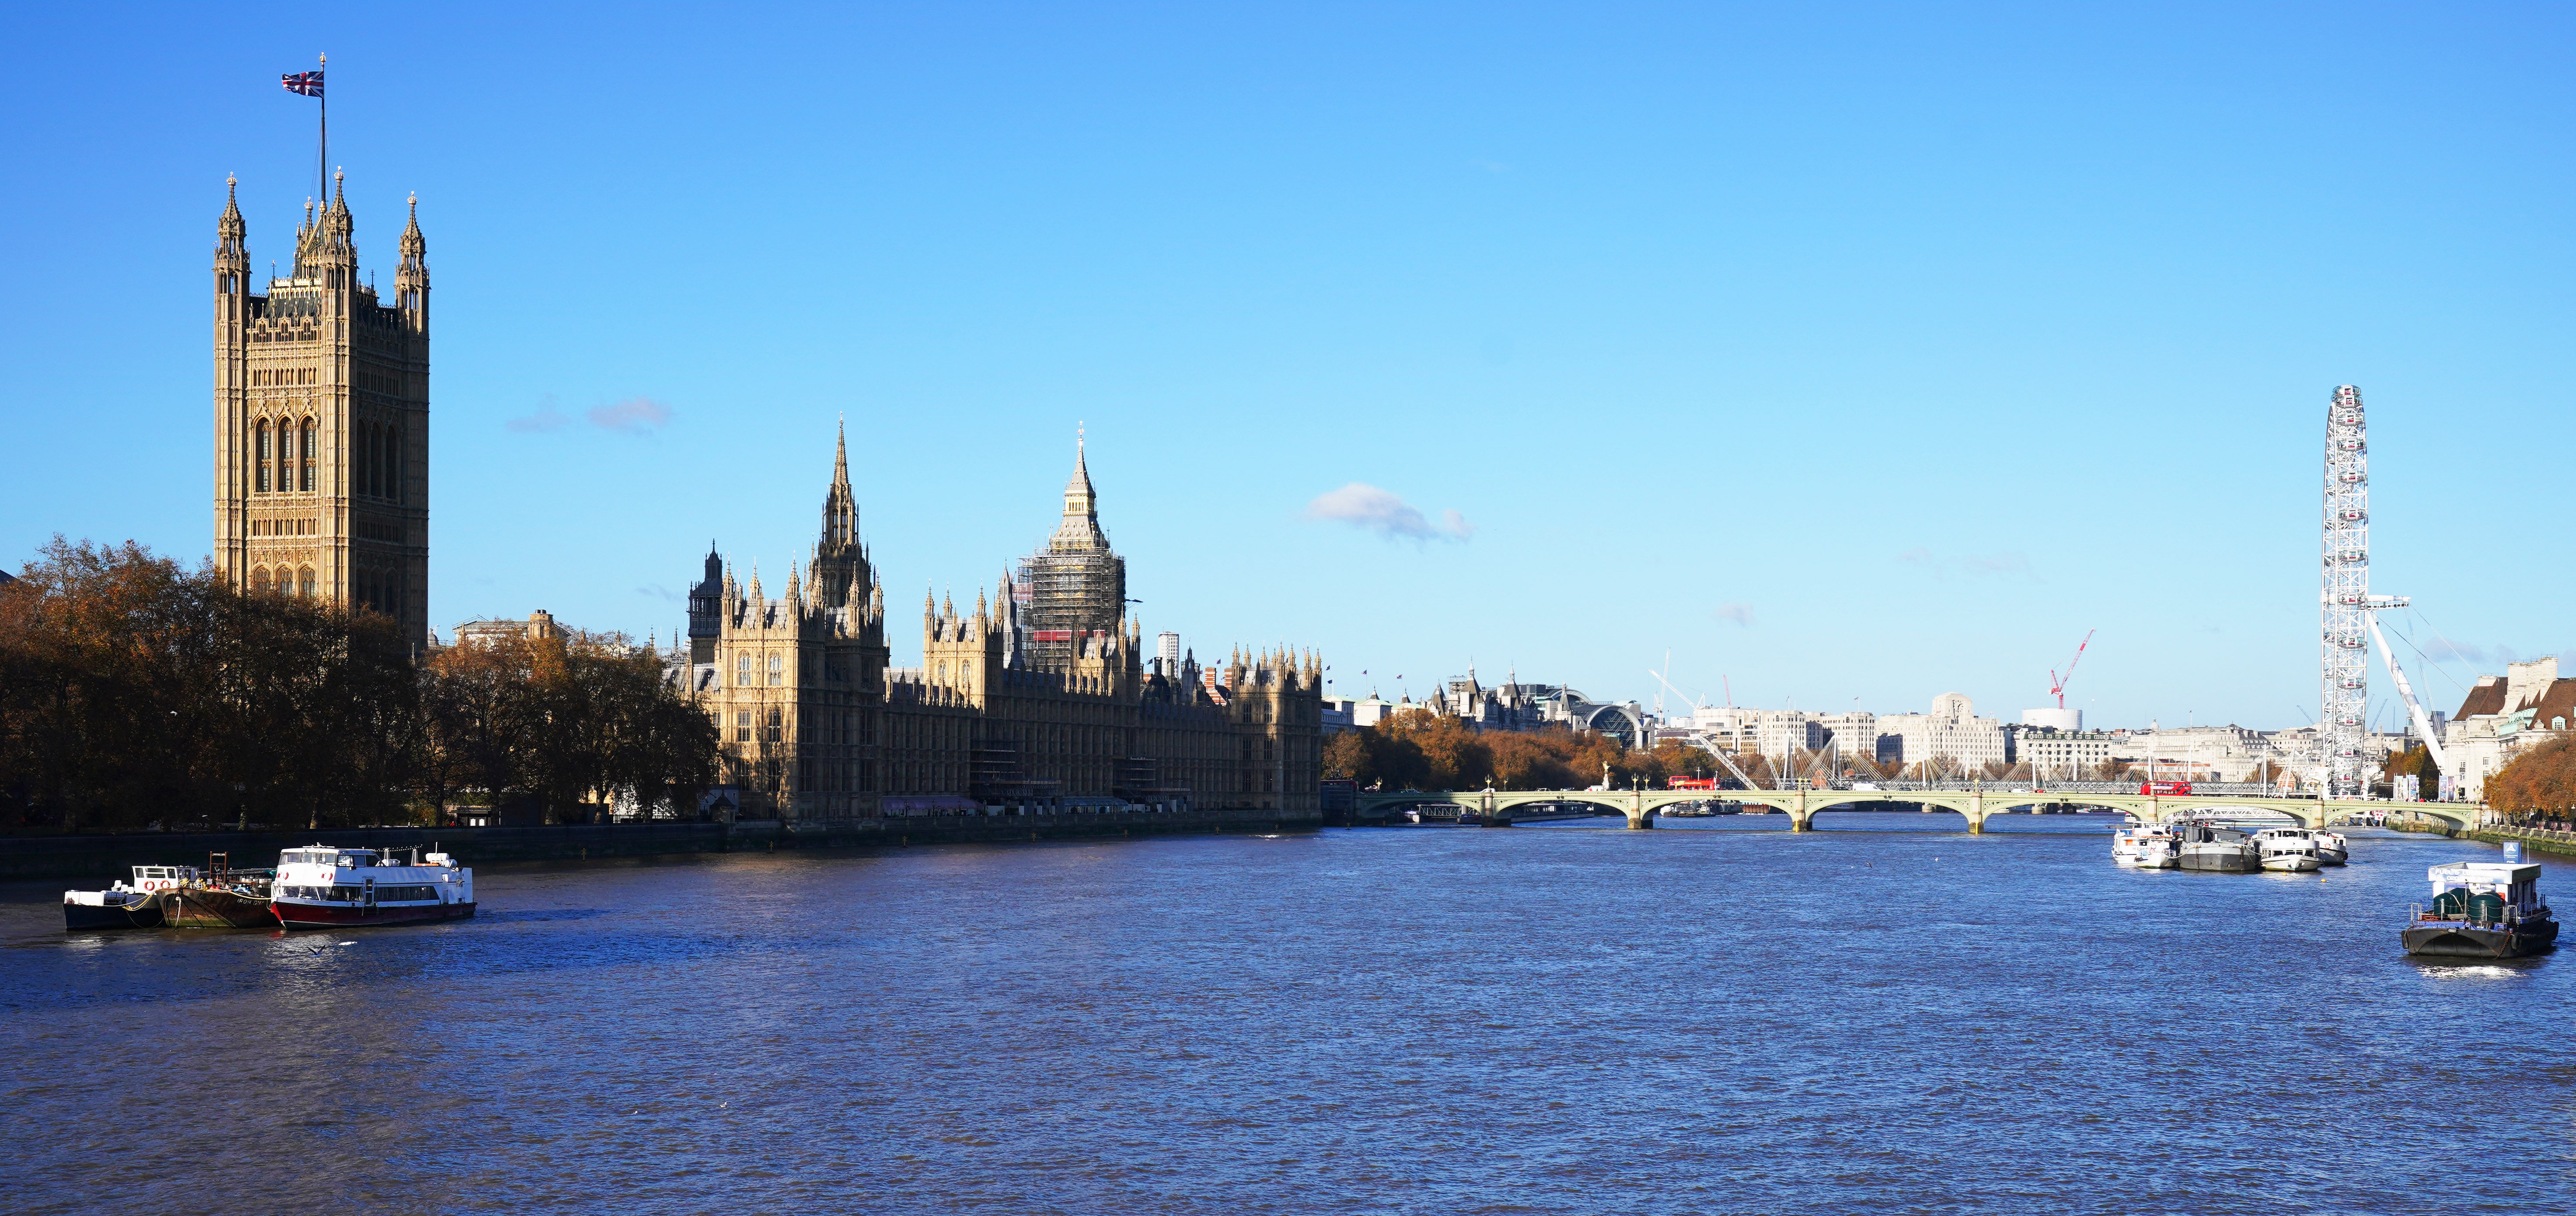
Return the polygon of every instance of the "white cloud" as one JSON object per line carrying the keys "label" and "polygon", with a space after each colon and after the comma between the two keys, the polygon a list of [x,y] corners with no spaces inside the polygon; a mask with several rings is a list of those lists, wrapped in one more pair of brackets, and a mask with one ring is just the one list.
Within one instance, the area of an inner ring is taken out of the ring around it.
{"label": "white cloud", "polygon": [[1753,612],[1748,604],[1730,602],[1719,605],[1715,610],[1714,615],[1721,620],[1731,621],[1741,627],[1749,627],[1753,622]]}
{"label": "white cloud", "polygon": [[673,415],[669,407],[646,397],[638,396],[615,404],[595,407],[588,412],[589,422],[603,429],[628,434],[647,434],[667,423]]}
{"label": "white cloud", "polygon": [[1344,522],[1391,539],[1466,541],[1473,533],[1474,527],[1458,510],[1444,510],[1436,524],[1393,492],[1362,483],[1354,482],[1316,497],[1307,505],[1306,518]]}
{"label": "white cloud", "polygon": [[542,404],[539,410],[530,415],[509,420],[504,424],[509,431],[524,433],[547,432],[558,430],[570,423],[571,419],[558,410],[553,399],[549,397]]}

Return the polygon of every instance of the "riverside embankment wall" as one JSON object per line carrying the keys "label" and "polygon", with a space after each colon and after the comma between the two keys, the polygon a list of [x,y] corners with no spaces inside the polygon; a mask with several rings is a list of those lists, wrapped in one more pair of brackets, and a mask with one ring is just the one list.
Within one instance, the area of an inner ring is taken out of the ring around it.
{"label": "riverside embankment wall", "polygon": [[1139,812],[905,816],[835,827],[786,829],[774,822],[653,824],[467,828],[386,827],[313,830],[0,837],[0,880],[85,879],[103,883],[128,874],[134,865],[205,865],[209,853],[226,853],[236,868],[268,868],[284,849],[315,843],[351,848],[439,849],[468,865],[764,850],[870,848],[915,845],[1254,831],[1308,830],[1321,826],[1319,815],[1271,811],[1230,810],[1175,813]]}
{"label": "riverside embankment wall", "polygon": [[2518,829],[2488,828],[2469,833],[2471,839],[2498,844],[2508,841],[2519,841],[2528,849],[2563,855],[2576,856],[2576,832]]}

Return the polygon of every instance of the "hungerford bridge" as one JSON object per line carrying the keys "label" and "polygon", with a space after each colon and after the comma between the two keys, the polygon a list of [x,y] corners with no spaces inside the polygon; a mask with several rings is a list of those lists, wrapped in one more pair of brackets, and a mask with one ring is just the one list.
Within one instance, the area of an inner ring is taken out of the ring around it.
{"label": "hungerford bridge", "polygon": [[2263,785],[2195,785],[2191,794],[2142,794],[2135,783],[2075,782],[2040,788],[1998,787],[1961,783],[1890,783],[1875,788],[1674,790],[1576,790],[1428,792],[1363,792],[1355,807],[1361,821],[1383,818],[1406,806],[1477,813],[1487,825],[1506,825],[1519,813],[1584,808],[1597,815],[1625,815],[1630,829],[1653,828],[1659,810],[1671,806],[1719,801],[1786,812],[1793,832],[1812,830],[1816,813],[1832,810],[1943,808],[1965,817],[1970,833],[1981,833],[1987,816],[2018,810],[2098,808],[2128,812],[2143,823],[2160,824],[2206,811],[2255,810],[2286,816],[2313,830],[2351,817],[2401,809],[2464,830],[2474,827],[2485,808],[2478,804],[2323,798],[2280,794]]}

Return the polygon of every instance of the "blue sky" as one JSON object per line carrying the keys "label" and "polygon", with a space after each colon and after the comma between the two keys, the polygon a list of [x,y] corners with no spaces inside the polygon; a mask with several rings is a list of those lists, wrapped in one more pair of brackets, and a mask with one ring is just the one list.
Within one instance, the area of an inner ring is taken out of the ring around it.
{"label": "blue sky", "polygon": [[2325,405],[2334,384],[2359,383],[2372,412],[2376,588],[2417,597],[2417,641],[2461,656],[2420,677],[2437,709],[2473,671],[2576,646],[2567,545],[2553,502],[2571,437],[2570,9],[2541,5],[1304,5],[499,8],[310,12],[62,6],[20,12],[6,51],[0,229],[15,234],[21,287],[0,300],[0,554],[13,566],[49,535],[138,540],[193,560],[209,548],[208,259],[226,173],[239,173],[254,263],[282,259],[313,174],[313,106],[275,83],[329,52],[334,162],[346,167],[363,265],[389,284],[404,195],[418,191],[433,273],[433,619],[547,610],[582,627],[669,631],[708,540],[771,577],[811,543],[841,415],[900,662],[920,647],[909,608],[929,585],[970,595],[1051,530],[1078,423],[1146,628],[1178,630],[1200,655],[1285,640],[1324,650],[1341,693],[1414,691],[1468,667],[1645,698],[1668,648],[1675,683],[1744,704],[1907,712],[1952,689],[2007,717],[2044,702],[2048,671],[2099,629],[2067,698],[2097,723],[2300,724],[2315,705],[2316,519]]}

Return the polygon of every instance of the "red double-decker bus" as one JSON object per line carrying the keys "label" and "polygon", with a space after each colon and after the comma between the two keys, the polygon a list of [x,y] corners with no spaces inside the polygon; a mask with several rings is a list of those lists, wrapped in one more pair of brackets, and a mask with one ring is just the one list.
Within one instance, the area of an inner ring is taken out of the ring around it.
{"label": "red double-decker bus", "polygon": [[2190,782],[2164,781],[2149,781],[2141,784],[2138,791],[2140,795],[2162,796],[2167,795],[2188,795],[2192,793],[2193,788]]}
{"label": "red double-decker bus", "polygon": [[1718,788],[1714,778],[1671,776],[1667,778],[1667,787],[1671,790],[1713,790]]}

